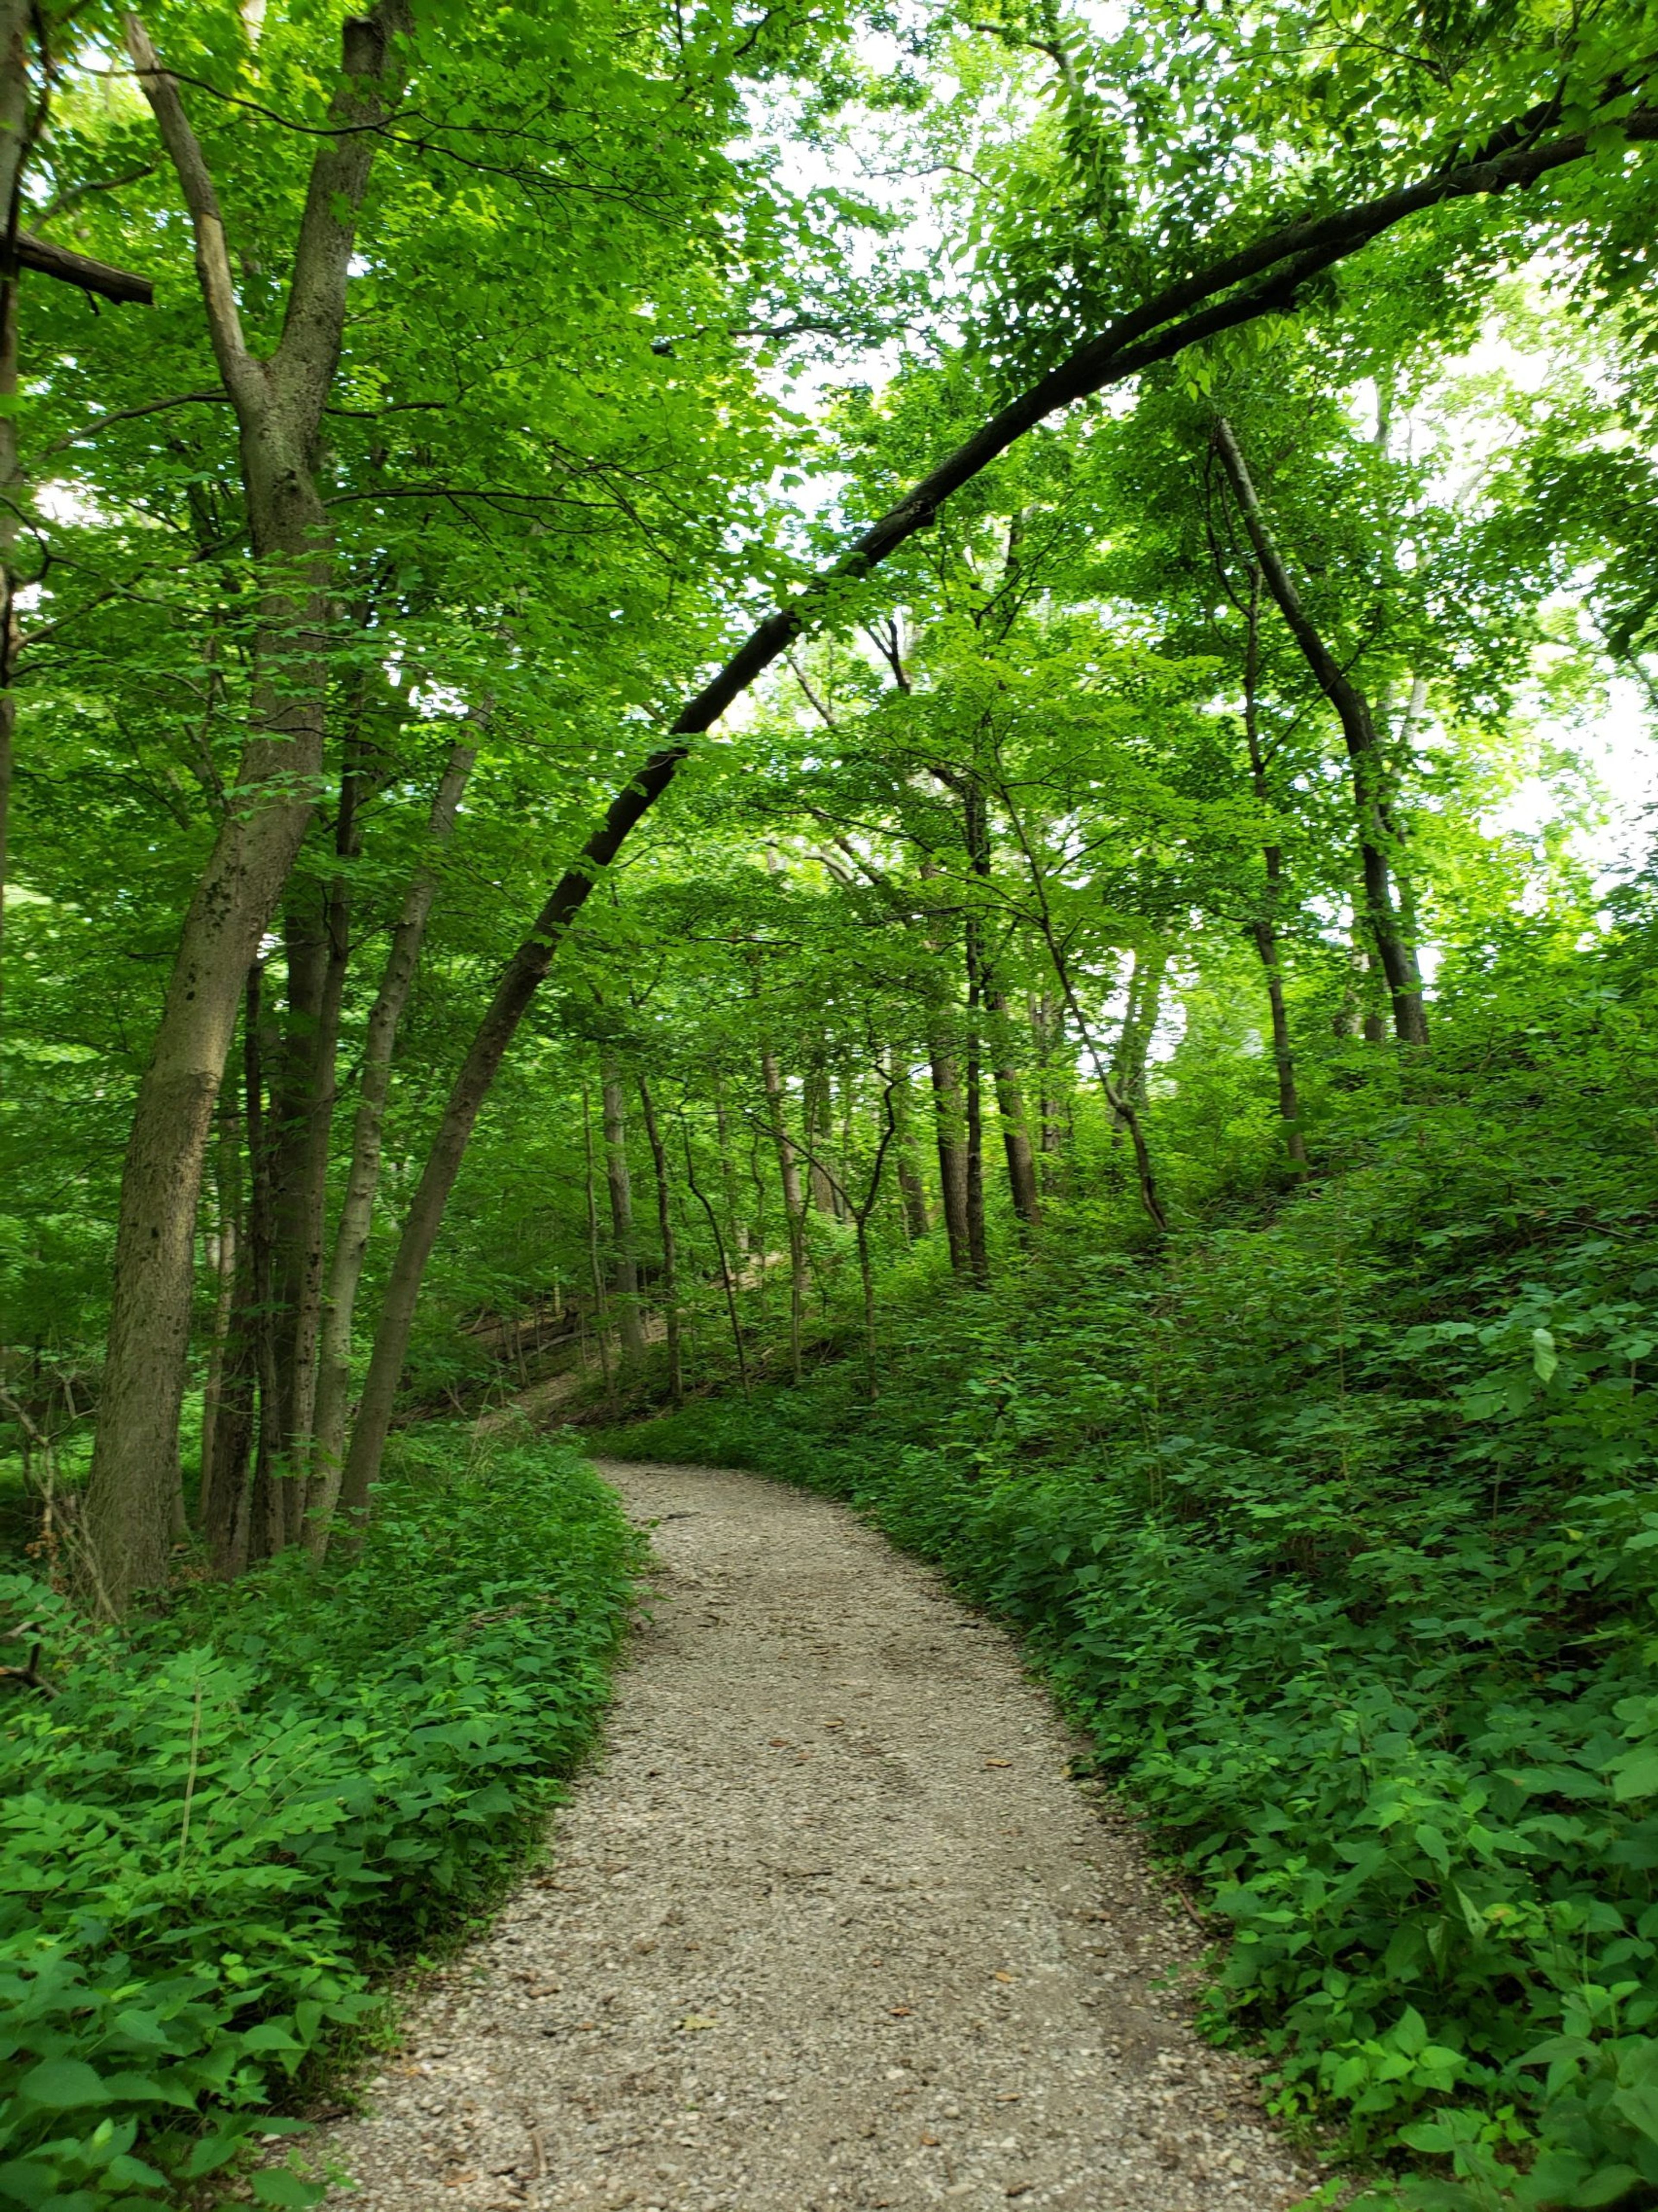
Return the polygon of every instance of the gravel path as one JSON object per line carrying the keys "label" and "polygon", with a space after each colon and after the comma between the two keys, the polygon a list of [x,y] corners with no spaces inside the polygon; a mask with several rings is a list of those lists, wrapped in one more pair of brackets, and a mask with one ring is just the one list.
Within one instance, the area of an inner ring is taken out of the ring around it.
{"label": "gravel path", "polygon": [[370,2084],[366,2113],[326,2127],[306,2146],[359,2179],[330,2200],[368,2212],[416,2212],[419,2207],[659,2208],[659,2212],[815,2212],[1005,2205],[1094,2212],[1280,2212],[1310,2184],[1261,2119],[1245,2069],[1197,2041],[1173,1985],[1202,1948],[1195,1930],[1151,1880],[1133,1827],[1066,1778],[1071,1740],[1007,1640],[841,1507],[748,1476],[705,1469],[602,1463],[638,1520],[657,1522],[657,1597],[621,1674],[605,1749],[557,1820],[551,1869],[527,1883],[487,1937],[428,1990],[409,2019],[404,2052]]}

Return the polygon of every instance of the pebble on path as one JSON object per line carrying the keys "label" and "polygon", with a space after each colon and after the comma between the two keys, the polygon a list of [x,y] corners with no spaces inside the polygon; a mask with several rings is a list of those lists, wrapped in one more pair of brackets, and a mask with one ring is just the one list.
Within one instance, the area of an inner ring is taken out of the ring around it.
{"label": "pebble on path", "polygon": [[655,1523],[654,1595],[620,1674],[604,1747],[556,1820],[549,1869],[525,1883],[488,1936],[427,1988],[407,2017],[404,2050],[364,2087],[365,2110],[307,2138],[305,2154],[355,2178],[328,2200],[364,2212],[912,2212],[1002,2207],[1042,2212],[1283,2212],[1312,2185],[1259,2111],[1248,2068],[1197,2039],[1181,1989],[1203,1944],[1153,1878],[1133,1825],[1067,1778],[1076,1746],[1007,1638],[841,1506],[729,1471],[600,1462],[637,1521]]}

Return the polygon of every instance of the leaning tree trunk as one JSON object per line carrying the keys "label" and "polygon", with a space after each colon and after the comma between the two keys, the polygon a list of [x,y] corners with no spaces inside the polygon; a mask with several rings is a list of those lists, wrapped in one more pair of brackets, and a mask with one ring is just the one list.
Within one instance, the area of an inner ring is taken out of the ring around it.
{"label": "leaning tree trunk", "polygon": [[337,362],[358,213],[368,179],[379,124],[402,72],[392,52],[404,20],[399,0],[383,0],[370,16],[346,20],[343,76],[330,111],[331,128],[313,161],[281,341],[269,361],[254,357],[245,343],[226,231],[210,173],[178,93],[136,15],[126,18],[129,48],[192,219],[199,283],[221,378],[237,418],[249,532],[262,573],[250,731],[236,778],[240,804],[226,815],[186,915],[156,1036],[136,1103],[123,1176],[104,1386],[84,1510],[101,1604],[118,1613],[137,1589],[165,1578],[178,1484],[178,1429],[190,1343],[194,1222],[205,1147],[245,981],[307,830],[323,764],[330,609],[327,514],[316,482],[317,441]]}
{"label": "leaning tree trunk", "polygon": [[[935,519],[941,505],[1048,417],[1221,332],[1286,310],[1309,281],[1418,210],[1456,198],[1506,191],[1584,158],[1589,134],[1581,131],[1546,143],[1531,130],[1515,138],[1499,131],[1472,161],[1441,165],[1425,179],[1357,205],[1293,222],[1142,302],[1076,349],[987,422],[826,567],[799,596],[770,613],[681,713],[625,790],[616,795],[575,868],[559,881],[498,986],[452,1091],[400,1243],[353,1442],[346,1492],[365,1510],[390,1420],[423,1273],[479,1110],[522,1017],[575,914],[635,825],[672,782],[695,736],[707,731],[826,609],[847,581],[862,580]],[[1621,116],[1617,125],[1630,140],[1658,137],[1658,113],[1642,106]],[[1137,1142],[1148,1210],[1162,1219],[1143,1146]]]}
{"label": "leaning tree trunk", "polygon": [[1337,661],[1309,617],[1271,532],[1245,461],[1230,423],[1219,417],[1214,428],[1214,444],[1232,488],[1261,574],[1312,673],[1339,717],[1351,769],[1368,921],[1390,994],[1396,1037],[1404,1044],[1425,1048],[1430,1037],[1415,949],[1400,921],[1391,881],[1383,757],[1368,697]]}

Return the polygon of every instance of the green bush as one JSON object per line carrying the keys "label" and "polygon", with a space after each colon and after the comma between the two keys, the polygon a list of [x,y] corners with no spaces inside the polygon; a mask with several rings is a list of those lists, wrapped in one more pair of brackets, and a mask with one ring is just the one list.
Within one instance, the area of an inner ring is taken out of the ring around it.
{"label": "green bush", "polygon": [[855,1362],[743,1402],[718,1399],[610,1440],[629,1454],[745,1465],[844,1498],[1021,1629],[1110,1772],[1149,1813],[1232,1934],[1211,2005],[1215,2032],[1252,2035],[1274,2058],[1280,2111],[1340,2117],[1356,2150],[1415,2172],[1368,2199],[1452,2209],[1658,2203],[1658,1493],[1652,1486],[1653,1395],[1640,1376],[1658,1253],[1643,1215],[1591,1212],[1572,1190],[1548,1206],[1491,1203],[1449,1109],[1420,1117],[1418,1141],[1238,1224],[1190,1237],[1162,1262],[1048,1254],[993,1297],[946,1295],[888,1322],[894,1345],[877,1404],[864,1402]]}
{"label": "green bush", "polygon": [[[46,2212],[110,2212],[173,2200],[234,2163],[246,2136],[298,2130],[270,2110],[305,2057],[375,2008],[374,1978],[435,1929],[485,1901],[591,1739],[606,1694],[606,1662],[624,1621],[639,1541],[591,1470],[563,1447],[508,1449],[467,1470],[461,1445],[441,1438],[410,1445],[360,1560],[319,1572],[290,1558],[236,1585],[197,1587],[159,1620],[93,1631],[38,1581],[0,1576],[6,1626],[41,1644],[47,1692],[13,1688],[0,1756],[0,2201]],[[320,2188],[284,2167],[252,2174],[255,2199],[276,2206],[313,2203]]]}

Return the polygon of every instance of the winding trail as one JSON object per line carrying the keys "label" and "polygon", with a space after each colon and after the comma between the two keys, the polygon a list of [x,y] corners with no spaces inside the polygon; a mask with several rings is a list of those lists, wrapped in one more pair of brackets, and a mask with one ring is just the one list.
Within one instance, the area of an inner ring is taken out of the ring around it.
{"label": "winding trail", "polygon": [[1085,2212],[1282,2212],[1311,2184],[1261,2118],[1246,2068],[1196,2040],[1178,1987],[1202,1941],[1151,1876],[1133,1826],[1066,1776],[1076,1748],[1008,1640],[840,1506],[727,1471],[600,1462],[636,1519],[656,1522],[657,1596],[621,1673],[605,1749],[556,1821],[551,1868],[521,1889],[489,1936],[428,1988],[409,2020],[404,2052],[370,2084],[366,2113],[325,2127],[306,2147],[358,2179],[330,2199],[368,2212],[446,2207],[683,2212],[918,2212],[934,2206],[1052,2208]]}

